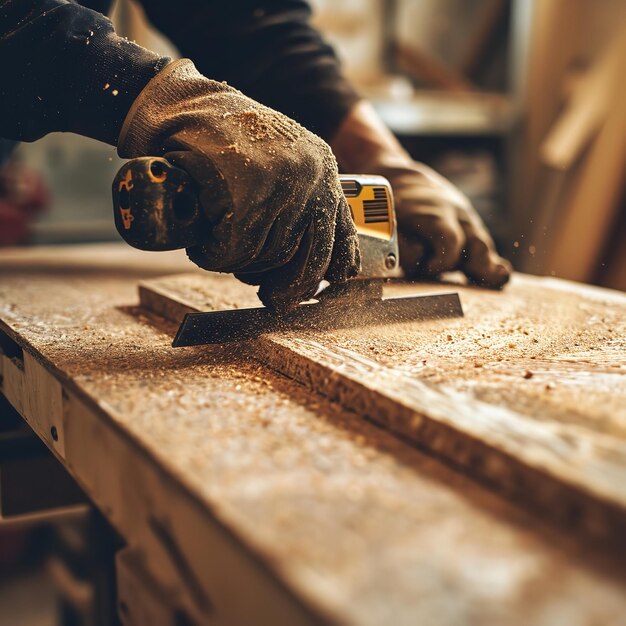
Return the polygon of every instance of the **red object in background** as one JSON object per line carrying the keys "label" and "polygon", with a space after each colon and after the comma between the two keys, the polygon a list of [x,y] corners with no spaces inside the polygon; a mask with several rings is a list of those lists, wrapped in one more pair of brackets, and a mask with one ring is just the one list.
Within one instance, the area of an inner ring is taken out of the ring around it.
{"label": "red object in background", "polygon": [[0,246],[6,246],[23,244],[28,241],[30,233],[30,226],[41,211],[48,207],[50,198],[47,187],[40,174],[19,164],[11,163],[0,169]]}
{"label": "red object in background", "polygon": [[30,219],[29,213],[21,210],[11,204],[4,201],[0,200],[0,246],[8,246],[26,242],[28,238],[29,230],[28,226]]}
{"label": "red object in background", "polygon": [[0,532],[0,578],[5,574],[9,573],[11,568],[17,565],[22,557],[25,549],[26,544],[27,532],[23,529],[12,529],[10,530],[4,530]]}

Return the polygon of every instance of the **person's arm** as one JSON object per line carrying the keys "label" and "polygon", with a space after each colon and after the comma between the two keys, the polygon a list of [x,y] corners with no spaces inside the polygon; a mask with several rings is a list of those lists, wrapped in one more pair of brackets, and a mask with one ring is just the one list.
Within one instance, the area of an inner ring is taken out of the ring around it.
{"label": "person's arm", "polygon": [[191,58],[201,73],[215,80],[223,80],[256,100],[287,115],[328,141],[348,112],[360,98],[353,86],[345,79],[334,51],[310,22],[311,8],[306,0],[227,0],[218,1],[196,0],[141,0],[147,16],[155,26],[169,37],[185,57]]}
{"label": "person's arm", "polygon": [[497,254],[489,233],[468,199],[451,183],[423,164],[415,163],[378,117],[370,105],[362,99],[342,74],[337,57],[310,22],[311,12],[306,0],[232,0],[228,2],[207,2],[203,0],[184,0],[174,3],[163,0],[145,0],[143,4],[150,19],[207,75],[230,83],[262,102],[287,114],[327,140],[338,158],[340,169],[352,173],[380,174],[388,177],[393,187],[398,214],[401,263],[409,276],[434,275],[446,270],[461,269],[473,281],[484,286],[500,287],[510,278],[510,264]]}
{"label": "person's arm", "polygon": [[163,156],[186,170],[198,185],[200,202],[208,219],[201,244],[187,250],[191,259],[204,269],[235,273],[242,280],[259,286],[259,296],[266,305],[280,309],[289,308],[314,295],[323,279],[341,283],[359,272],[359,253],[356,233],[339,180],[335,158],[324,141],[284,115],[262,105],[229,86],[201,75],[188,59],[172,62],[117,36],[108,20],[103,15],[62,0],[0,0],[0,136],[29,141],[53,131],[70,131],[117,145],[121,157]]}
{"label": "person's arm", "polygon": [[0,137],[24,141],[33,141],[51,132],[68,131],[97,139],[115,146],[124,119],[132,103],[149,81],[165,67],[170,59],[149,51],[116,35],[110,21],[101,14],[65,0],[0,0]]}

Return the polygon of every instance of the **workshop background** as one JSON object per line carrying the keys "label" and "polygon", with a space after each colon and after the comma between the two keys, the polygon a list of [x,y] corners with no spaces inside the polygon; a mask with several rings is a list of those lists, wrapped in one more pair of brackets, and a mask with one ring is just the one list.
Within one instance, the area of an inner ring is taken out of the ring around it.
{"label": "workshop background", "polygon": [[[626,47],[626,1],[616,0],[315,0],[316,22],[337,48],[348,74],[415,158],[433,166],[467,192],[494,234],[501,252],[521,271],[582,281],[626,290],[626,82],[622,79]],[[10,172],[0,180],[0,244],[48,244],[118,240],[112,217],[110,184],[121,163],[113,148],[78,136],[53,134],[34,144],[18,146]],[[0,525],[0,624],[33,626],[58,623],[87,623],[79,617],[95,602],[89,582],[109,576],[105,563],[102,570],[81,572],[76,580],[61,568],[58,552],[71,552],[80,563],[87,530],[104,523],[83,507],[77,505],[62,523],[42,526],[35,518],[25,525]],[[170,44],[148,27],[139,8],[128,0],[119,0],[112,15],[118,32],[147,47],[176,55]],[[18,187],[20,201],[29,209],[19,219],[11,208]]]}
{"label": "workshop background", "polygon": [[[625,241],[624,180],[626,153],[626,86],[622,78],[626,41],[626,3],[622,0],[346,0],[315,0],[316,21],[336,47],[348,73],[415,157],[436,167],[468,193],[494,233],[502,252],[521,270],[626,289],[626,250],[619,243]],[[120,164],[113,148],[75,136],[51,135],[36,143],[19,147],[15,159],[42,176],[49,198],[38,188],[34,204],[46,208],[31,211],[34,221],[27,229],[17,229],[17,237],[34,244],[116,240],[117,236],[111,216],[110,183]],[[143,45],[175,56],[171,46],[147,26],[139,8],[125,0],[118,2],[112,15],[119,32]]]}

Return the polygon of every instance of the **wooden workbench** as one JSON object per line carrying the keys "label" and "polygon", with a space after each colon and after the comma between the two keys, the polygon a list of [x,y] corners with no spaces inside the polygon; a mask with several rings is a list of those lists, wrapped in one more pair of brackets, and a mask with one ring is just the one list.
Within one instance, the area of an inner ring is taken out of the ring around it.
{"label": "wooden workbench", "polygon": [[[329,354],[319,354],[325,372],[333,365],[323,360],[338,350],[373,353],[376,364],[432,389],[450,388],[456,403],[464,398],[480,424],[483,407],[500,405],[510,413],[525,417],[545,405],[545,418],[560,425],[559,441],[576,442],[577,456],[566,446],[555,451],[568,462],[559,468],[538,454],[526,454],[529,441],[520,435],[521,448],[508,447],[504,430],[483,445],[526,472],[549,484],[556,501],[570,491],[577,506],[588,496],[602,511],[597,534],[569,523],[562,514],[547,522],[545,493],[540,503],[505,489],[465,462],[456,465],[450,447],[436,444],[451,426],[423,439],[383,418],[376,427],[349,397],[327,393],[311,368],[304,377],[319,394],[279,372],[266,343],[244,348],[237,345],[174,350],[169,347],[176,325],[138,309],[137,283],[191,269],[182,254],[144,254],[114,245],[0,252],[1,390],[74,476],[128,543],[125,571],[129,585],[149,582],[155,608],[179,607],[198,623],[223,624],[478,624],[622,624],[626,613],[626,573],[620,536],[624,447],[624,296],[521,278],[500,295],[462,289],[467,318],[389,332],[341,333],[326,337]],[[457,426],[459,457],[464,458],[464,443],[483,436],[464,423]],[[293,337],[278,341],[292,355],[303,347]],[[574,465],[588,462],[593,476],[587,481]],[[426,418],[441,425],[447,418],[424,409]]]}

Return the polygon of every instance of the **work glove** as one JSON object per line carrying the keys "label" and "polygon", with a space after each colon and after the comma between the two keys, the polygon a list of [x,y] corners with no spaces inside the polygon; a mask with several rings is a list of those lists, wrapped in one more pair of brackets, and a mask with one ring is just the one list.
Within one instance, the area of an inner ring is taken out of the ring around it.
{"label": "work glove", "polygon": [[194,263],[207,270],[233,273],[242,281],[260,286],[259,297],[265,305],[278,309],[287,309],[315,294],[321,281],[342,282],[358,274],[360,263],[357,234],[339,180],[335,158],[325,142],[289,118],[252,100],[227,84],[210,80],[198,73],[190,60],[180,60],[169,65],[147,84],[129,111],[118,140],[118,151],[121,157],[161,156],[188,172],[200,188],[199,199],[210,223],[204,243],[187,249],[188,256]]}
{"label": "work glove", "polygon": [[410,160],[405,162],[381,166],[381,170],[391,183],[397,208],[398,240],[401,264],[408,277],[435,276],[446,271],[461,270],[472,283],[491,288],[501,288],[509,280],[512,269],[508,261],[498,255],[492,238],[468,198],[449,181],[427,166]]}
{"label": "work glove", "polygon": [[510,263],[498,255],[493,240],[468,198],[449,181],[424,164],[415,162],[385,126],[368,103],[360,102],[348,115],[330,143],[342,169],[385,176],[390,182],[393,190],[397,216],[400,263],[408,277],[432,277],[446,271],[461,270],[471,282],[489,288],[500,288],[509,281],[512,270]]}

